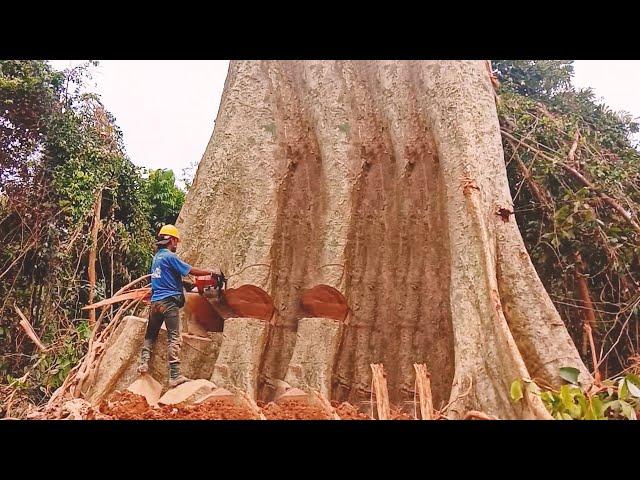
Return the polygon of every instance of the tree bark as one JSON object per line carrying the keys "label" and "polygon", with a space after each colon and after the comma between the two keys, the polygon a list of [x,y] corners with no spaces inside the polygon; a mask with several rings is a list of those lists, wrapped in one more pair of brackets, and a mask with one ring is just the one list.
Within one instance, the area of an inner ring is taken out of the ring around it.
{"label": "tree bark", "polygon": [[559,367],[576,366],[587,384],[591,378],[531,263],[515,221],[491,82],[483,61],[259,61],[231,62],[216,126],[176,225],[184,231],[180,254],[194,264],[221,264],[224,272],[236,272],[251,264],[267,264],[271,267],[248,268],[231,280],[230,287],[252,282],[270,294],[277,310],[262,369],[263,378],[282,379],[294,346],[301,290],[325,283],[345,295],[350,311],[335,370],[334,399],[356,401],[370,396],[371,363],[384,364],[391,401],[413,400],[416,363],[425,363],[431,374],[434,408],[451,402],[449,412],[461,418],[467,410],[479,410],[501,418],[550,418],[539,398],[529,392],[515,405],[509,398],[509,385],[517,378],[538,377],[553,385],[560,385]]}

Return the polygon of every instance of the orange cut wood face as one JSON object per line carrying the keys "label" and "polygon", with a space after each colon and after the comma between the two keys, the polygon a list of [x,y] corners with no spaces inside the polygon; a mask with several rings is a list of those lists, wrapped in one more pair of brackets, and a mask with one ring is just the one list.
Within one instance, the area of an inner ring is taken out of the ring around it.
{"label": "orange cut wood face", "polygon": [[208,300],[199,294],[194,292],[187,292],[185,295],[185,304],[184,306],[185,314],[205,329],[211,332],[219,332],[223,330],[224,319],[216,312],[214,308]]}
{"label": "orange cut wood face", "polygon": [[233,311],[239,317],[248,317],[260,319],[268,321],[272,318],[274,311],[273,301],[269,295],[262,289],[254,285],[247,284],[236,288],[229,288],[224,291],[224,301]]}
{"label": "orange cut wood face", "polygon": [[310,289],[304,291],[302,295],[301,302],[302,308],[306,314],[312,317],[321,317],[344,321],[347,315],[349,308],[343,295],[336,289],[327,285],[318,285]]}

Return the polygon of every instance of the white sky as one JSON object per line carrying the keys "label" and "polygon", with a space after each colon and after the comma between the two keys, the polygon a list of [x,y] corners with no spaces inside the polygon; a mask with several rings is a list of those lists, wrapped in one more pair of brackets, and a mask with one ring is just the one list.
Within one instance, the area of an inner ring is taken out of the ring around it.
{"label": "white sky", "polygon": [[[183,170],[199,162],[212,133],[228,68],[228,61],[135,61],[131,60],[117,61],[102,61],[94,71],[91,90],[101,95],[105,107],[115,116],[117,125],[122,129],[128,155],[135,164],[149,168],[171,168],[178,178],[182,178]],[[598,97],[615,110],[624,110],[640,118],[640,61],[581,61],[574,62],[575,71],[574,84],[579,87],[592,87]],[[63,69],[82,62],[63,60],[50,61],[55,68]]]}
{"label": "white sky", "polygon": [[[150,168],[171,168],[178,178],[182,178],[183,169],[199,162],[204,152],[212,133],[228,68],[228,61],[135,61],[131,60],[117,61],[109,60],[100,62],[93,72],[88,89],[99,94],[105,107],[116,119],[116,123],[122,131],[127,152],[134,164]],[[65,69],[83,62],[77,61],[55,60],[50,62],[56,69]]]}

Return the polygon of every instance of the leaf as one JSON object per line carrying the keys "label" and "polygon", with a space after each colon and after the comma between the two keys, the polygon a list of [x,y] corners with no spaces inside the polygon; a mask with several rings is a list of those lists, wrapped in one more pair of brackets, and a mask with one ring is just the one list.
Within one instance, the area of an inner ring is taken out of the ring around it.
{"label": "leaf", "polygon": [[570,387],[567,385],[563,385],[560,390],[560,397],[562,402],[565,407],[566,408],[570,408],[573,404],[573,398],[570,392]]}
{"label": "leaf", "polygon": [[631,374],[627,374],[625,377],[626,381],[640,387],[640,377],[636,376],[638,375]]}
{"label": "leaf", "polygon": [[561,367],[559,370],[559,374],[561,378],[570,383],[576,385],[578,384],[579,370],[573,367]]}
{"label": "leaf", "polygon": [[619,383],[618,388],[618,398],[623,401],[627,399],[629,395],[629,388],[628,390],[626,379],[622,378]]}
{"label": "leaf", "polygon": [[633,408],[630,404],[626,402],[621,400],[620,402],[622,414],[627,418],[631,420],[636,420],[636,414]]}
{"label": "leaf", "polygon": [[604,410],[605,412],[604,404],[600,398],[595,396],[590,399],[590,408],[593,413],[595,421],[596,420],[604,419]]}
{"label": "leaf", "polygon": [[547,391],[545,391],[541,393],[540,397],[544,403],[553,404],[554,402],[554,397],[552,393]]}
{"label": "leaf", "polygon": [[595,419],[591,410],[590,405],[587,401],[586,397],[583,395],[577,395],[575,397],[578,401],[580,407],[580,411],[576,413],[578,417],[583,417],[586,419]]}
{"label": "leaf", "polygon": [[637,398],[640,398],[640,388],[632,383],[626,379],[625,383],[628,390],[631,395]]}
{"label": "leaf", "polygon": [[517,379],[513,381],[510,388],[510,393],[511,399],[514,403],[522,399],[523,397],[522,385],[521,381]]}

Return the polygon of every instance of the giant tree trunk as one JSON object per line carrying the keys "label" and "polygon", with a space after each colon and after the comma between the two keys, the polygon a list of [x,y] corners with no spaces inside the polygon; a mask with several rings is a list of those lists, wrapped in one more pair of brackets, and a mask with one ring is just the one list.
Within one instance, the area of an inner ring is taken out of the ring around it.
{"label": "giant tree trunk", "polygon": [[384,61],[372,62],[294,61],[231,62],[215,129],[178,220],[184,239],[180,252],[187,261],[200,265],[221,265],[226,273],[245,271],[232,278],[230,287],[251,282],[271,294],[278,312],[269,339],[262,374],[265,379],[283,379],[293,347],[298,319],[304,316],[298,304],[302,290],[323,283],[342,291],[351,310],[338,358],[333,396],[338,400],[368,398],[371,379],[370,363],[384,363],[392,402],[413,398],[414,363],[426,363],[431,374],[435,408],[453,400],[452,411],[459,415],[471,407],[502,418],[549,418],[538,397],[526,393],[524,401],[513,405],[509,398],[509,385],[515,378],[539,378],[558,386],[561,366],[578,367],[585,382],[591,379],[528,256],[514,218],[492,88],[485,66],[479,61]]}

